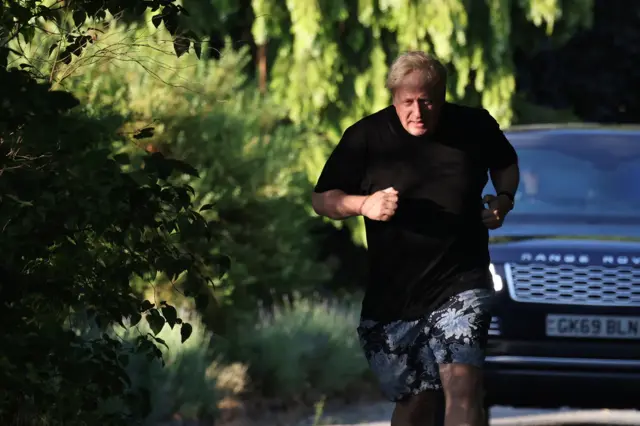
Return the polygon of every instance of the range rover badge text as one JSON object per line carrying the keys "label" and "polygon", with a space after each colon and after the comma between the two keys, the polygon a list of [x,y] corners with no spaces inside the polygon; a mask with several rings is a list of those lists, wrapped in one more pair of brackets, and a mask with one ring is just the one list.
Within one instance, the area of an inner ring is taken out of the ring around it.
{"label": "range rover badge text", "polygon": [[[591,255],[575,253],[577,254],[543,253],[532,253],[526,252],[521,254],[520,259],[521,262],[541,262],[548,263],[581,264],[589,264],[591,260]],[[601,264],[618,265],[629,265],[640,266],[640,256],[612,255],[604,254],[601,258]]]}

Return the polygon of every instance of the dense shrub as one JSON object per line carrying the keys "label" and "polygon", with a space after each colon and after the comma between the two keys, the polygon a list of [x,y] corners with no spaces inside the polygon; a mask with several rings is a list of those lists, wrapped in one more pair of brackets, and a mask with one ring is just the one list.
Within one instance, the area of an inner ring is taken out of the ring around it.
{"label": "dense shrub", "polygon": [[[126,369],[134,388],[140,388],[149,390],[150,411],[144,424],[151,426],[173,418],[178,418],[204,421],[214,419],[218,413],[218,403],[223,397],[235,395],[243,391],[246,385],[246,368],[240,365],[227,365],[223,360],[222,353],[217,349],[211,332],[206,329],[197,315],[191,312],[180,312],[180,316],[192,325],[192,336],[182,344],[180,329],[166,325],[155,335],[164,342],[159,347],[162,353],[162,359],[148,357],[133,351],[139,337],[153,332],[145,322],[133,327],[125,320],[126,329],[120,326],[111,326],[107,331],[109,337],[124,342],[117,355],[126,357],[128,361]],[[103,332],[90,322],[76,320],[73,329],[83,341],[89,341],[99,338]],[[120,411],[124,409],[122,399],[114,398],[108,402],[112,410]]]}
{"label": "dense shrub", "polygon": [[[2,340],[0,347],[0,424],[85,426],[98,424],[131,425],[144,420],[149,404],[147,394],[132,386],[126,369],[130,353],[156,359],[162,340],[153,335],[169,323],[184,341],[189,338],[193,326],[177,317],[175,309],[164,301],[157,304],[141,300],[129,283],[132,276],[150,280],[160,273],[172,279],[185,275],[193,286],[207,287],[215,263],[191,250],[189,240],[207,237],[206,223],[191,204],[188,186],[169,182],[172,175],[195,172],[190,165],[156,154],[143,156],[138,164],[125,170],[120,166],[129,160],[125,155],[112,156],[110,142],[128,137],[114,134],[94,118],[73,110],[79,101],[66,90],[52,90],[51,81],[57,80],[58,72],[44,73],[48,68],[31,64],[19,49],[47,24],[57,31],[40,33],[49,52],[55,50],[60,68],[73,67],[88,39],[79,28],[83,20],[95,25],[109,13],[113,14],[125,8],[121,2],[82,1],[65,3],[64,7],[50,8],[42,1],[4,2],[2,8],[0,58],[0,118],[0,320]],[[139,335],[130,348],[106,333],[111,324],[123,322],[124,317],[136,326],[144,317],[152,333]],[[104,333],[87,340],[73,332],[72,318],[82,313]],[[169,0],[159,10],[165,20],[175,19],[179,8]],[[152,3],[130,1],[126,6],[143,10]],[[118,410],[110,410],[110,404],[118,397],[123,403]],[[198,235],[187,231],[198,226]],[[71,14],[77,25],[69,25]]]}
{"label": "dense shrub", "polygon": [[[190,282],[205,284],[208,265],[184,248],[176,237],[185,241],[188,237],[175,224],[181,220],[198,221],[197,213],[191,210],[187,188],[166,183],[149,167],[137,174],[123,173],[116,161],[91,144],[100,144],[100,128],[79,117],[56,117],[56,123],[40,121],[42,129],[24,134],[18,155],[6,155],[0,187],[3,196],[0,217],[3,227],[0,249],[2,256],[0,294],[5,305],[0,314],[4,330],[2,382],[4,389],[20,389],[21,394],[11,394],[16,398],[2,398],[7,414],[23,409],[72,424],[70,418],[78,418],[78,425],[91,420],[104,392],[117,394],[127,389],[127,377],[117,373],[126,364],[113,353],[121,344],[116,340],[97,339],[91,342],[78,341],[69,331],[68,316],[74,312],[90,310],[101,328],[129,316],[136,324],[144,314],[154,330],[168,321],[175,325],[176,317],[163,317],[170,307],[141,302],[128,280],[135,275],[148,280],[161,271],[170,277],[179,277],[187,268]],[[144,335],[138,343],[138,349],[156,351],[155,346]],[[182,322],[183,339],[189,336],[189,325]]]}
{"label": "dense shrub", "polygon": [[204,315],[208,324],[219,328],[227,316],[213,311],[217,308],[253,309],[259,300],[270,303],[294,291],[309,293],[323,285],[332,276],[329,267],[317,261],[317,245],[309,231],[317,219],[310,214],[309,197],[311,186],[307,172],[309,148],[324,141],[317,134],[286,123],[284,112],[266,98],[261,97],[237,70],[245,65],[248,58],[245,52],[224,52],[220,60],[203,62],[187,56],[178,59],[161,48],[148,48],[150,44],[162,46],[162,32],[151,36],[145,28],[129,29],[114,26],[92,47],[98,51],[112,45],[124,60],[112,59],[88,63],[79,75],[70,75],[65,82],[82,99],[88,113],[99,116],[114,112],[127,118],[120,131],[126,134],[153,124],[154,134],[141,145],[116,145],[115,149],[133,154],[147,149],[185,160],[201,171],[198,180],[186,177],[179,182],[190,184],[195,190],[195,204],[211,206],[201,214],[208,220],[214,243],[208,249],[213,255],[220,252],[230,255],[234,261],[226,278],[216,282],[216,295],[220,305],[211,303]]}
{"label": "dense shrub", "polygon": [[359,345],[356,330],[359,314],[359,303],[341,302],[296,297],[292,302],[286,302],[273,311],[262,311],[259,322],[243,324],[229,340],[229,353],[232,358],[248,365],[252,385],[264,394],[286,399],[303,399],[321,395],[331,396],[365,380],[367,376],[367,364]]}
{"label": "dense shrub", "polygon": [[[215,359],[215,354],[210,346],[210,333],[193,317],[190,322],[194,327],[193,337],[181,345],[179,333],[166,326],[158,335],[167,345],[162,347],[164,365],[158,360],[149,360],[139,356],[131,359],[128,370],[134,384],[150,390],[151,412],[147,420],[148,425],[155,425],[159,421],[168,419],[175,415],[189,419],[202,419],[213,418],[217,412],[217,406],[220,396],[216,386],[215,371],[208,371]],[[122,338],[131,344],[135,342],[136,337],[140,332],[145,333],[149,330],[142,326],[139,330],[133,329],[121,334]]]}

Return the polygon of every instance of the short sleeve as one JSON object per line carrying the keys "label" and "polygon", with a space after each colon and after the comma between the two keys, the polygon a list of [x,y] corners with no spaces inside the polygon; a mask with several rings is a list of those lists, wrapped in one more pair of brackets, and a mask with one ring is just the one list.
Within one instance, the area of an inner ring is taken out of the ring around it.
{"label": "short sleeve", "polygon": [[482,138],[487,161],[487,165],[489,169],[503,169],[513,164],[518,164],[518,157],[515,150],[500,128],[497,122],[488,111],[483,110],[483,126],[484,130]]}
{"label": "short sleeve", "polygon": [[313,192],[320,193],[332,190],[340,190],[349,195],[361,195],[366,159],[366,139],[363,130],[351,125],[344,133],[341,139],[330,155],[325,164]]}

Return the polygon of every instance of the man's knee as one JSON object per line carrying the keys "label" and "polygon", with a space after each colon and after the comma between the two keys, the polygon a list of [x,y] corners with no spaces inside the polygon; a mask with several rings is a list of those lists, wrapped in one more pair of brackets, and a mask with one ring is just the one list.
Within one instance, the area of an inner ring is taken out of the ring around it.
{"label": "man's knee", "polygon": [[482,377],[482,371],[478,367],[462,364],[447,364],[440,366],[440,374],[446,400],[448,405],[454,405],[462,409],[472,409],[482,405],[483,394]]}

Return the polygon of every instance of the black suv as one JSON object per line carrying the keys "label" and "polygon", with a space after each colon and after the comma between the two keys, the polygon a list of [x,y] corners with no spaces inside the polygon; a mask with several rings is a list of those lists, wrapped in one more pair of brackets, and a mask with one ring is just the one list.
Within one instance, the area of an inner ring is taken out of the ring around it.
{"label": "black suv", "polygon": [[[496,303],[490,334],[486,368],[486,404],[520,407],[640,408],[640,129],[611,128],[603,126],[522,127],[504,132],[519,153],[521,177],[515,208],[506,220],[503,228],[492,232],[491,254]],[[490,183],[486,193],[495,193]]]}

